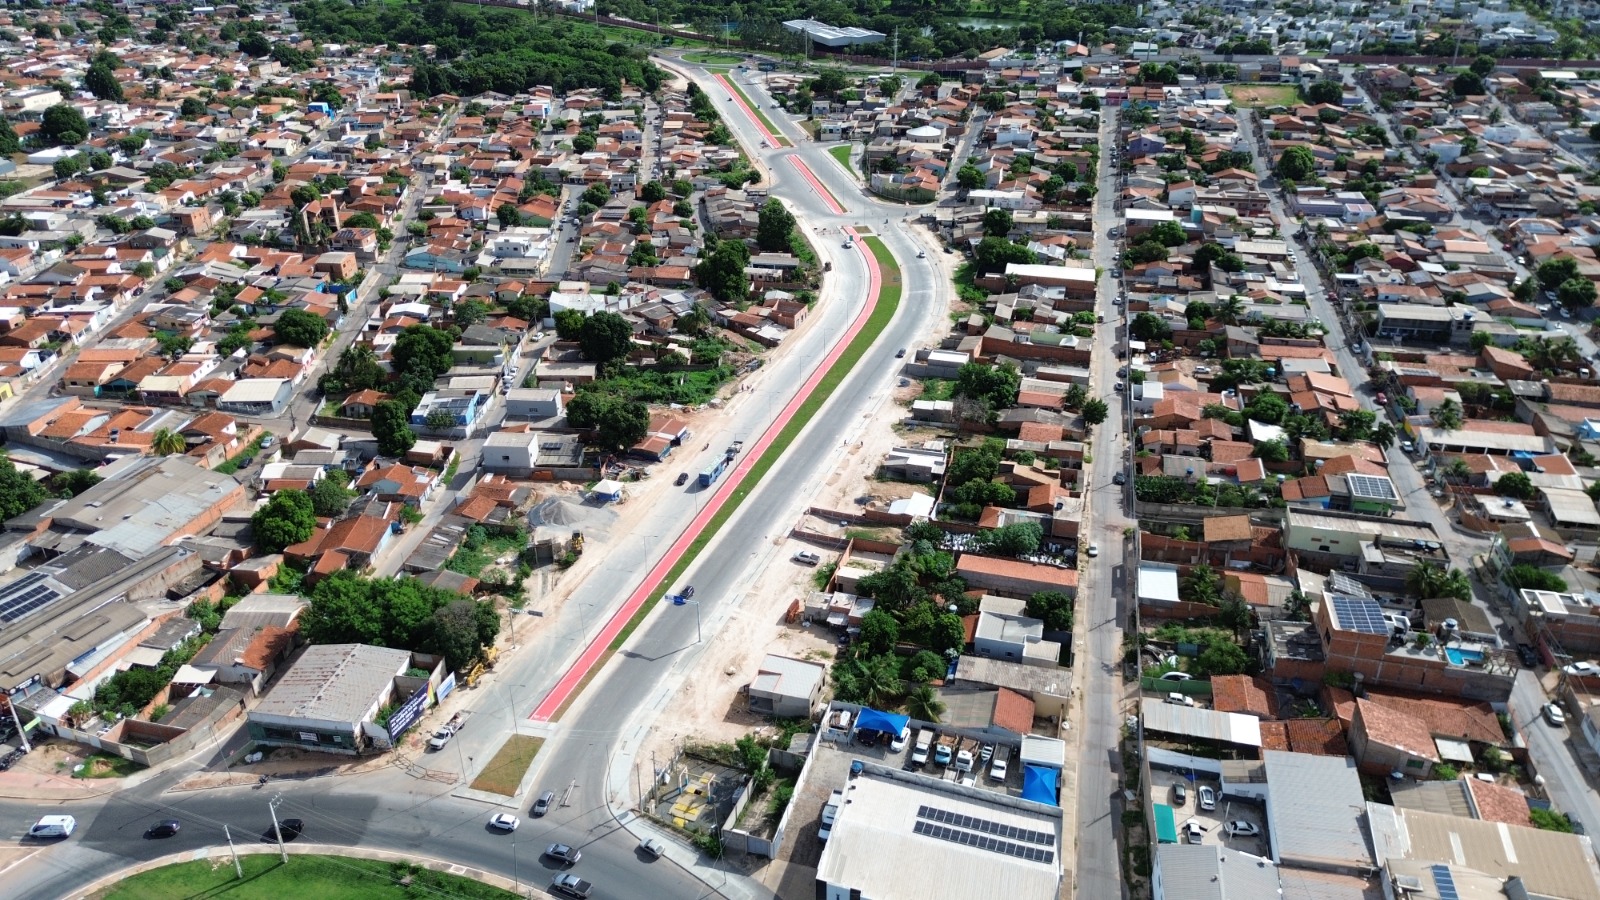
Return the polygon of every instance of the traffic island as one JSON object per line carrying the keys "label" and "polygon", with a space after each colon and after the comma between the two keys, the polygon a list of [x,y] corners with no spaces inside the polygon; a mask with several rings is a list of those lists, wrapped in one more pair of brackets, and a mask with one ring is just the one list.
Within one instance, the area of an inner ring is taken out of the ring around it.
{"label": "traffic island", "polygon": [[518,793],[520,786],[544,742],[543,738],[515,734],[509,737],[485,767],[477,775],[469,786],[473,790],[488,792],[514,798]]}
{"label": "traffic island", "polygon": [[[157,866],[131,875],[124,873],[114,877],[114,883],[90,894],[100,900],[169,900],[173,898],[221,898],[225,900],[279,900],[286,897],[314,897],[323,900],[404,900],[422,895],[483,900],[513,900],[521,894],[512,890],[514,883],[499,887],[473,878],[430,869],[412,862],[296,853],[285,864],[274,849],[242,848],[238,861],[244,877],[240,877],[225,849],[208,859]],[[482,876],[497,883],[509,881],[498,876]]]}

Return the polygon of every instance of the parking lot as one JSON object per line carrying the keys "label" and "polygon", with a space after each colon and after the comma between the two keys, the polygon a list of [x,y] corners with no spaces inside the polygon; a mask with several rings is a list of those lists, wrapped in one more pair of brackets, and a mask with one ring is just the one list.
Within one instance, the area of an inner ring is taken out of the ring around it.
{"label": "parking lot", "polygon": [[[1223,796],[1218,783],[1202,776],[1191,782],[1186,773],[1151,769],[1153,801],[1172,805],[1180,842],[1193,843],[1194,832],[1189,823],[1198,826],[1199,844],[1219,844],[1237,851],[1260,856],[1269,856],[1264,811],[1261,805]],[[1201,808],[1202,787],[1215,793],[1215,808],[1207,811]],[[1186,796],[1180,806],[1175,787],[1181,785]],[[1241,823],[1246,827],[1230,829],[1229,823]]]}

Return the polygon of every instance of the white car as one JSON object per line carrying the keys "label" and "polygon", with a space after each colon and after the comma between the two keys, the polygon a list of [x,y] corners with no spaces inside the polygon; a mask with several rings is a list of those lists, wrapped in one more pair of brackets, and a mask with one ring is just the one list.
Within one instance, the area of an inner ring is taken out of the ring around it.
{"label": "white car", "polygon": [[1199,809],[1206,811],[1211,811],[1216,809],[1216,794],[1214,789],[1209,786],[1201,786],[1198,790],[1198,797]]}
{"label": "white car", "polygon": [[1600,676],[1600,666],[1588,661],[1580,661],[1564,666],[1563,670],[1566,674],[1584,676]]}
{"label": "white car", "polygon": [[507,813],[499,813],[491,816],[488,822],[489,827],[499,830],[509,832],[515,832],[520,824],[520,820],[517,816]]}
{"label": "white car", "polygon": [[1554,702],[1545,704],[1542,708],[1542,713],[1547,722],[1552,725],[1559,727],[1565,725],[1565,716],[1564,711]]}
{"label": "white car", "polygon": [[1189,844],[1197,845],[1202,843],[1204,829],[1197,822],[1190,820],[1185,823],[1183,827],[1183,833]]}
{"label": "white car", "polygon": [[891,740],[890,747],[891,752],[900,752],[904,750],[910,738],[910,729],[908,724]]}
{"label": "white car", "polygon": [[1241,820],[1230,821],[1226,825],[1226,832],[1231,837],[1256,837],[1260,835],[1260,830],[1257,825]]}
{"label": "white car", "polygon": [[1091,543],[1087,550],[1087,555],[1090,557],[1097,557],[1099,552],[1097,544]]}
{"label": "white car", "polygon": [[1161,675],[1159,679],[1169,681],[1188,681],[1193,680],[1193,676],[1187,673],[1179,671],[1170,671]]}

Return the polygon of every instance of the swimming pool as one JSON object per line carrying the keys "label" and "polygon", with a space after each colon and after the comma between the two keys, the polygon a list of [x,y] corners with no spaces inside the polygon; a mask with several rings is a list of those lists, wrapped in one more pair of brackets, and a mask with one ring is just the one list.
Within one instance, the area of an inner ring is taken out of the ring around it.
{"label": "swimming pool", "polygon": [[1448,660],[1452,665],[1463,666],[1470,663],[1481,664],[1483,657],[1483,652],[1476,650],[1463,649],[1454,647],[1447,647],[1444,652]]}

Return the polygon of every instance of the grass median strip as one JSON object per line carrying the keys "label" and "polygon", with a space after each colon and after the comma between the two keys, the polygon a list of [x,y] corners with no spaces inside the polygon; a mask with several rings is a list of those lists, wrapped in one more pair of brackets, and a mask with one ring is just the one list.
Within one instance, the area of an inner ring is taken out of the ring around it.
{"label": "grass median strip", "polygon": [[793,146],[792,142],[784,136],[777,126],[763,111],[758,103],[752,100],[748,94],[730,77],[723,77],[722,81],[741,98],[758,119],[772,135],[779,147],[789,147]]}
{"label": "grass median strip", "polygon": [[900,304],[902,289],[901,275],[894,257],[879,238],[865,236],[864,242],[878,263],[881,271],[880,288],[868,320],[762,455],[740,481],[738,485],[649,598],[630,619],[551,719],[559,721],[659,601],[698,557],[831,396],[891,321]]}
{"label": "grass median strip", "polygon": [[508,738],[488,764],[469,785],[471,789],[495,793],[514,798],[521,782],[543,745],[545,739],[521,735],[513,735]]}
{"label": "grass median strip", "polygon": [[848,172],[854,176],[856,173],[851,164],[851,153],[852,147],[849,145],[844,145],[831,148],[827,152]]}
{"label": "grass median strip", "polygon": [[240,880],[226,857],[176,864],[129,876],[98,895],[99,900],[156,900],[214,898],[225,900],[279,900],[286,897],[313,897],[322,900],[379,900],[434,896],[480,900],[510,900],[518,895],[462,876],[429,870],[412,864],[332,856],[295,854],[284,864],[275,852],[241,855],[244,878]]}

